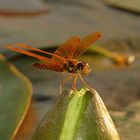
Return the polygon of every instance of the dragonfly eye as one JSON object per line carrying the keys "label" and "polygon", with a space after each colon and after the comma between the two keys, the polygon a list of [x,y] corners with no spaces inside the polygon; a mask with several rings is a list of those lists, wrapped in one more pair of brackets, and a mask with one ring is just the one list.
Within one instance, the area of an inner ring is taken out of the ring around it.
{"label": "dragonfly eye", "polygon": [[89,67],[88,63],[84,62],[81,62],[77,64],[77,68],[79,71],[80,69],[82,73],[86,75],[91,71],[90,67]]}
{"label": "dragonfly eye", "polygon": [[82,62],[78,63],[76,67],[77,67],[78,70],[82,70],[83,69],[85,64],[83,63],[85,62]]}

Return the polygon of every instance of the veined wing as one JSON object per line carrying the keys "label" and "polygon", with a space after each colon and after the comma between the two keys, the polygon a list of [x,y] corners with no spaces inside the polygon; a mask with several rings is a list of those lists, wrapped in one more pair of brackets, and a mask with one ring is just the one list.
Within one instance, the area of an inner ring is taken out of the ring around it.
{"label": "veined wing", "polygon": [[77,47],[76,48],[76,49],[73,54],[73,59],[77,58],[78,57],[84,53],[90,46],[91,45],[99,38],[101,37],[101,33],[97,32],[95,33],[93,33],[87,36],[82,39],[81,40]]}
{"label": "veined wing", "polygon": [[59,72],[63,71],[63,64],[61,62],[54,60],[51,59],[37,54],[30,52],[26,50],[24,50],[14,47],[10,45],[9,45],[4,46],[10,49],[10,50],[24,54],[32,57],[36,58],[42,62],[46,65],[46,69],[52,70],[56,71],[55,67],[57,67],[57,71],[61,71]]}
{"label": "veined wing", "polygon": [[34,51],[39,52],[50,55],[56,58],[58,58],[56,59],[60,61],[64,61],[66,60],[62,57],[56,54],[48,52],[35,48],[32,48],[34,47],[21,43],[17,43],[19,44],[15,44],[15,46],[26,49]]}
{"label": "veined wing", "polygon": [[[55,54],[60,56],[66,59],[70,59],[73,58],[73,55],[76,50],[77,45],[80,43],[80,38],[78,37],[73,37],[68,40],[58,48],[55,52]],[[53,59],[55,59],[55,56],[53,56]]]}

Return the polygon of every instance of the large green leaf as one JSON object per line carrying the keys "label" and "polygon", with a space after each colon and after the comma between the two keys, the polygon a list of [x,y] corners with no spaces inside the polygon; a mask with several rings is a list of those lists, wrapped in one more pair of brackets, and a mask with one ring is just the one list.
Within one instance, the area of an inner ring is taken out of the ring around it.
{"label": "large green leaf", "polygon": [[140,1],[138,0],[104,0],[106,3],[112,6],[126,10],[140,14]]}
{"label": "large green leaf", "polygon": [[33,140],[86,140],[120,140],[118,134],[111,118],[102,100],[96,91],[92,89],[92,90],[89,91],[89,89],[82,88],[80,91],[73,92],[66,92],[60,96],[58,100],[55,105],[45,117],[37,129],[33,137]]}
{"label": "large green leaf", "polygon": [[11,64],[7,63],[3,56],[0,56],[0,139],[3,140],[8,140],[13,138],[16,134],[25,116],[27,111],[30,104],[32,89],[32,88],[31,84],[27,78],[23,75]]}

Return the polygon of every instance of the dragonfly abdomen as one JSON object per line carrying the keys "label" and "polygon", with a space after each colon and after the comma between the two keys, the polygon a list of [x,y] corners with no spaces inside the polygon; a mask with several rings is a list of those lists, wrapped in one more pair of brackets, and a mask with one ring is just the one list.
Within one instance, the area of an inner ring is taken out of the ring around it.
{"label": "dragonfly abdomen", "polygon": [[47,66],[45,64],[37,63],[33,63],[32,66],[33,66],[40,69],[47,69]]}

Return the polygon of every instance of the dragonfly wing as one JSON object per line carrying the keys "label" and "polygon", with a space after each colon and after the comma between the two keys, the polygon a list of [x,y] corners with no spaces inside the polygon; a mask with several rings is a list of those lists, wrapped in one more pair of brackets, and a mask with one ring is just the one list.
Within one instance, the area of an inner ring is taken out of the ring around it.
{"label": "dragonfly wing", "polygon": [[95,33],[93,33],[87,36],[82,39],[81,40],[77,47],[76,48],[76,49],[73,54],[73,58],[76,58],[83,54],[90,46],[91,45],[99,38],[101,37],[101,33],[97,32]]}
{"label": "dragonfly wing", "polygon": [[17,43],[19,44],[15,44],[15,46],[26,49],[38,52],[50,55],[57,58],[57,60],[61,61],[65,61],[66,60],[62,57],[53,53],[48,52],[38,49],[26,44],[22,43]]}
{"label": "dragonfly wing", "polygon": [[30,52],[26,50],[24,50],[14,47],[10,45],[8,45],[4,46],[12,50],[13,51],[21,53],[32,57],[36,58],[41,61],[46,65],[46,69],[48,69],[56,71],[55,68],[56,66],[58,70],[60,67],[60,71],[62,71],[63,67],[63,64],[60,62],[56,60],[53,60],[49,58],[43,56]]}
{"label": "dragonfly wing", "polygon": [[[78,37],[73,37],[68,40],[58,48],[55,52],[55,54],[60,56],[66,59],[74,58],[73,57],[73,55],[75,51],[77,46],[80,42],[80,38]],[[53,59],[56,59],[54,55]]]}

